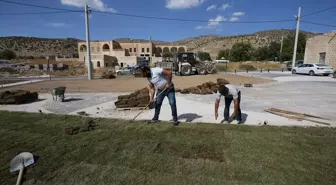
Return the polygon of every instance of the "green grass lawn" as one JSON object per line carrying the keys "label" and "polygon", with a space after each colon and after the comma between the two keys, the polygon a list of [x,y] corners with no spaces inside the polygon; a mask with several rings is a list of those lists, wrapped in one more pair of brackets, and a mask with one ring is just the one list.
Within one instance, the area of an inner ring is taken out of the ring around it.
{"label": "green grass lawn", "polygon": [[292,127],[250,126],[203,124],[182,124],[177,127],[173,127],[169,124],[155,124],[135,123],[131,124],[126,121],[106,119],[94,119],[98,125],[95,130],[69,135],[65,133],[64,129],[70,126],[84,126],[88,119],[77,116],[44,115],[30,113],[0,112],[0,184],[15,184],[18,173],[9,173],[9,162],[18,152],[28,151],[40,157],[37,163],[29,167],[24,175],[24,184],[49,184],[82,184],[92,185],[105,184],[122,184],[126,185],[137,184],[198,185],[249,184],[306,184],[336,184],[336,128],[304,128]]}

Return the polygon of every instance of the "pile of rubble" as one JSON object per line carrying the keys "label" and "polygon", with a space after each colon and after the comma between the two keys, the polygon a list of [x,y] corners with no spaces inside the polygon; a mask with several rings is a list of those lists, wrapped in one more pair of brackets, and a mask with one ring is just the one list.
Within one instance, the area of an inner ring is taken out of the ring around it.
{"label": "pile of rubble", "polygon": [[0,92],[0,104],[19,104],[31,102],[36,101],[38,98],[38,94],[37,92],[33,92],[20,90],[17,90],[13,91],[8,91]]}
{"label": "pile of rubble", "polygon": [[176,89],[176,92],[180,92],[182,94],[190,94],[188,93],[195,94],[201,94],[201,95],[217,93],[219,85],[223,85],[228,84],[230,83],[226,80],[221,78],[218,78],[216,83],[209,81],[211,82],[207,82],[200,85],[184,89]]}
{"label": "pile of rubble", "polygon": [[106,72],[108,73],[104,72],[101,77],[103,79],[114,79],[117,77],[112,73],[114,72]]}
{"label": "pile of rubble", "polygon": [[124,95],[118,96],[118,100],[115,102],[115,106],[118,108],[123,108],[142,107],[146,107],[150,101],[149,90],[148,88],[144,88],[139,90],[138,90],[128,95]]}

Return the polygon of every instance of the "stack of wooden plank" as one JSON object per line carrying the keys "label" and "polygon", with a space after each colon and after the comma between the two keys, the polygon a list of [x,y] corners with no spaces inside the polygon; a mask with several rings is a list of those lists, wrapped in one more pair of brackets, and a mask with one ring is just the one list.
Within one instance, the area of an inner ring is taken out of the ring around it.
{"label": "stack of wooden plank", "polygon": [[291,111],[283,110],[275,108],[268,108],[270,109],[265,109],[264,111],[272,114],[284,117],[290,119],[298,121],[303,121],[303,120],[312,122],[325,125],[329,125],[331,124],[324,121],[326,120],[330,120],[328,119],[317,116],[312,115],[304,113],[300,113]]}

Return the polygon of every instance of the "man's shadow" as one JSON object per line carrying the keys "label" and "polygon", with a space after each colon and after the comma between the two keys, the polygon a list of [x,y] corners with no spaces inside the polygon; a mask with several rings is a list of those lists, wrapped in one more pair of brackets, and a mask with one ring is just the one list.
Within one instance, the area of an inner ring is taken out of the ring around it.
{"label": "man's shadow", "polygon": [[182,114],[178,116],[178,120],[185,120],[185,122],[191,122],[195,120],[195,119],[202,118],[203,116],[193,113],[184,113],[186,114]]}
{"label": "man's shadow", "polygon": [[[241,113],[242,115],[242,121],[241,122],[242,124],[246,122],[248,116],[249,115],[245,113]],[[224,122],[224,118],[221,122],[222,124]],[[235,120],[234,118],[233,120],[229,120],[231,121]]]}

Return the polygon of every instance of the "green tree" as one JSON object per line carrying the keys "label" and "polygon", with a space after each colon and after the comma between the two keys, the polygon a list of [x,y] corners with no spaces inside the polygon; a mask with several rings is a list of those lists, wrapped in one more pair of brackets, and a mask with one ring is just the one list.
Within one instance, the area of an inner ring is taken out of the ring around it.
{"label": "green tree", "polygon": [[2,55],[1,53],[3,59],[11,60],[12,59],[16,58],[16,53],[11,50],[7,49],[6,49],[2,51]]}
{"label": "green tree", "polygon": [[237,43],[232,47],[231,52],[231,60],[234,61],[246,61],[251,59],[253,55],[253,49],[251,44],[249,43]]}
{"label": "green tree", "polygon": [[198,52],[197,56],[198,54],[198,56],[201,61],[211,60],[210,54],[207,52]]}
{"label": "green tree", "polygon": [[270,44],[268,48],[268,57],[266,57],[270,60],[275,60],[276,57],[278,61],[280,58],[280,52],[281,44],[279,43],[273,42],[271,43]]}
{"label": "green tree", "polygon": [[[290,60],[292,60],[293,55],[294,43],[295,35],[291,34],[293,35],[290,35],[286,38],[284,39],[283,46],[283,50],[282,57],[281,55],[283,61]],[[303,33],[299,33],[298,42],[297,52],[297,56],[296,59],[299,60],[304,58],[304,55],[306,43],[307,38],[305,34]]]}
{"label": "green tree", "polygon": [[227,60],[230,60],[230,49],[226,49],[224,50],[220,50],[218,54],[216,59],[219,60],[223,58]]}
{"label": "green tree", "polygon": [[269,50],[269,48],[265,46],[264,47],[260,47],[256,49],[253,55],[254,60],[261,61],[267,60],[269,56],[268,52]]}

